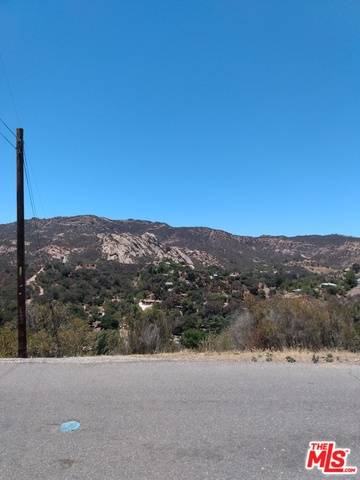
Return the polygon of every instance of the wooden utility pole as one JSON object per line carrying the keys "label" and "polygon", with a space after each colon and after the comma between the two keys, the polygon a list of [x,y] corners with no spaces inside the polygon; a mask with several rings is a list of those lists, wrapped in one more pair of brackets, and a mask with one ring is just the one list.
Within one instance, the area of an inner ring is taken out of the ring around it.
{"label": "wooden utility pole", "polygon": [[26,321],[26,290],[25,267],[25,239],[24,204],[24,151],[23,128],[16,128],[16,148],[17,170],[17,293],[18,315],[18,357],[23,358],[27,358],[27,344]]}

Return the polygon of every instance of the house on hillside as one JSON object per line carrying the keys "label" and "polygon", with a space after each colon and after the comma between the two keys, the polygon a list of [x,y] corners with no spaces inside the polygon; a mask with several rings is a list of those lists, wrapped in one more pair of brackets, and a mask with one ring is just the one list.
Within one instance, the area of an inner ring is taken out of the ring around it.
{"label": "house on hillside", "polygon": [[144,311],[148,309],[153,307],[155,304],[160,303],[161,303],[161,300],[156,300],[152,298],[148,298],[140,300],[138,304],[141,310]]}

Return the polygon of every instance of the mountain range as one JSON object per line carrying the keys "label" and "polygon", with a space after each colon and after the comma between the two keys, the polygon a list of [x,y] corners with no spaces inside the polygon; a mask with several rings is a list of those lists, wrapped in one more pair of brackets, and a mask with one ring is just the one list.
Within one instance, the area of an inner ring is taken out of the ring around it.
{"label": "mountain range", "polygon": [[[301,269],[316,273],[325,273],[346,268],[360,261],[360,238],[338,235],[312,235],[288,237],[284,236],[265,236],[256,237],[235,235],[221,230],[203,227],[173,227],[165,223],[140,220],[116,220],[90,215],[67,217],[57,217],[46,219],[32,219],[26,221],[26,246],[28,263],[39,265],[54,260],[71,263],[76,262],[91,264],[103,259],[125,265],[134,265],[160,261],[165,259],[196,266],[215,266],[229,270],[236,270],[268,267],[281,265],[291,269]],[[16,241],[16,223],[0,224],[0,252],[3,264],[15,263]]]}

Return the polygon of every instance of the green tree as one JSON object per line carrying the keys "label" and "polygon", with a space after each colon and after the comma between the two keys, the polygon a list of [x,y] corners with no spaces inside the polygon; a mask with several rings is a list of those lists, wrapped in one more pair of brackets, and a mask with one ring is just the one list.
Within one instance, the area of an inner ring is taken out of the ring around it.
{"label": "green tree", "polygon": [[197,329],[192,328],[194,329],[191,329],[185,330],[181,338],[181,342],[184,347],[187,348],[192,349],[196,349],[199,347],[201,342],[205,339],[207,335],[204,331]]}
{"label": "green tree", "polygon": [[344,285],[346,289],[350,289],[356,286],[357,284],[357,280],[355,274],[353,270],[350,270],[346,272],[344,279]]}
{"label": "green tree", "polygon": [[110,314],[106,314],[100,319],[101,323],[101,327],[104,329],[111,329],[113,330],[118,329],[119,325],[119,321],[114,317],[115,316]]}

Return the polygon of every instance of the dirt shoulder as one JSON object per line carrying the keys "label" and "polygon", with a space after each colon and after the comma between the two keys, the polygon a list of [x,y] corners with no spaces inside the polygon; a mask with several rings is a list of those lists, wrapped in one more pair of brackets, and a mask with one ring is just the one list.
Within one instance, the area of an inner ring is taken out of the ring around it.
{"label": "dirt shoulder", "polygon": [[92,356],[53,358],[30,358],[26,359],[8,358],[0,358],[0,363],[76,363],[80,364],[101,363],[121,363],[151,361],[172,361],[176,362],[191,361],[214,361],[267,363],[271,362],[276,363],[294,363],[317,364],[360,364],[360,352],[356,353],[338,350],[322,350],[314,353],[313,351],[288,349],[281,351],[269,351],[259,350],[249,351],[209,352],[204,352],[184,351],[173,353],[164,353],[137,355]]}

